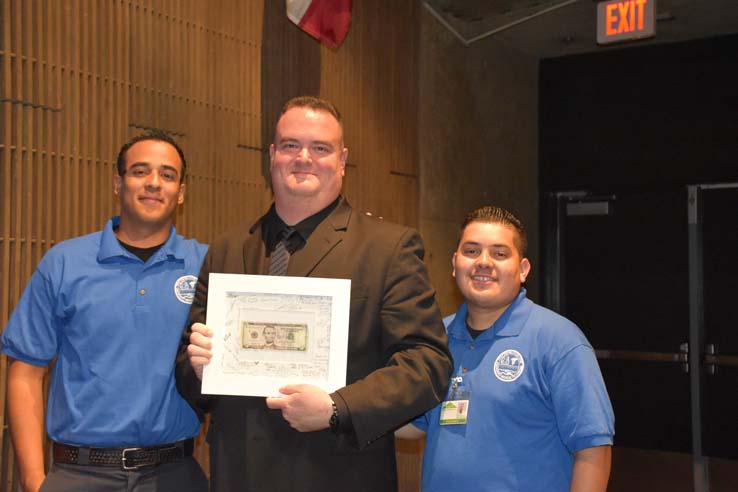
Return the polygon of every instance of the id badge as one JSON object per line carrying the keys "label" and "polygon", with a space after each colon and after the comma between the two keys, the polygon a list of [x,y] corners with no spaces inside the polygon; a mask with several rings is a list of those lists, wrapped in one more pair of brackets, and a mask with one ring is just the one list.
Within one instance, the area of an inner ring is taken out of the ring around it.
{"label": "id badge", "polygon": [[457,378],[453,378],[451,387],[448,398],[441,403],[440,421],[440,425],[466,425],[471,397],[471,391],[461,388],[462,378]]}

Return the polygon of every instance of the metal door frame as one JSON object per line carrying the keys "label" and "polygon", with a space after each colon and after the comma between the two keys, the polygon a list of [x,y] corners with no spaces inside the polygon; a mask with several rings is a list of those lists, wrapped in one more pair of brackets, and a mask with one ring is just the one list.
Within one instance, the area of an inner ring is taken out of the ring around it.
{"label": "metal door frame", "polygon": [[709,471],[702,448],[701,387],[701,378],[704,371],[703,363],[706,357],[715,358],[712,354],[708,354],[705,344],[704,307],[704,279],[702,229],[703,221],[702,197],[703,191],[718,189],[738,189],[738,183],[721,183],[717,184],[699,184],[687,186],[688,202],[689,280],[690,346],[690,353],[696,354],[689,360],[692,420],[694,492],[709,492],[710,488]]}
{"label": "metal door frame", "polygon": [[[702,252],[702,192],[713,189],[738,189],[738,183],[691,184],[686,187],[687,199],[689,309],[689,341],[683,344],[681,353],[669,354],[638,352],[626,354],[615,351],[603,350],[597,351],[599,359],[615,358],[619,359],[626,358],[634,360],[657,360],[679,362],[687,366],[690,374],[690,390],[694,492],[710,492],[709,471],[702,451],[701,400],[701,377],[704,371],[703,363],[706,357],[715,358],[711,355],[706,355],[704,340],[704,296]],[[554,248],[545,248],[544,298],[547,306],[559,313],[563,305],[564,295],[562,288],[565,278],[565,272],[562,263],[562,226],[564,215],[564,204],[577,200],[582,203],[616,199],[616,194],[603,195],[578,190],[554,192],[550,194],[549,201],[553,206],[549,212],[545,237],[554,243]]]}

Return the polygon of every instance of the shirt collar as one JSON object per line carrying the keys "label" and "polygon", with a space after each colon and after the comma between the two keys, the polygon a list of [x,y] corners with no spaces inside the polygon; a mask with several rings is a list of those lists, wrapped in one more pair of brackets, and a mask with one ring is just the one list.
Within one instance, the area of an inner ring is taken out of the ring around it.
{"label": "shirt collar", "polygon": [[[526,297],[526,289],[522,287],[517,297],[489,329],[477,337],[477,341],[496,336],[518,336],[521,332],[530,314],[532,307],[532,303]],[[471,336],[466,329],[466,321],[468,310],[466,301],[460,307],[453,321],[449,326],[448,331],[449,336],[458,339],[471,340]]]}
{"label": "shirt collar", "polygon": [[[101,242],[98,254],[98,261],[102,262],[115,257],[120,257],[133,258],[139,260],[136,256],[125,249],[119,242],[115,234],[115,230],[120,224],[120,216],[113,216],[106,224],[102,231],[102,235]],[[185,252],[181,243],[176,240],[176,229],[172,224],[168,239],[154,255],[149,260],[149,262],[158,261],[170,256],[179,259],[185,258]]]}
{"label": "shirt collar", "polygon": [[[281,231],[287,226],[277,213],[273,203],[262,222],[262,233],[264,238],[267,251],[272,251],[276,245]],[[341,200],[341,195],[329,205],[320,211],[313,215],[304,219],[292,227],[300,237],[304,244],[320,223],[337,207]]]}

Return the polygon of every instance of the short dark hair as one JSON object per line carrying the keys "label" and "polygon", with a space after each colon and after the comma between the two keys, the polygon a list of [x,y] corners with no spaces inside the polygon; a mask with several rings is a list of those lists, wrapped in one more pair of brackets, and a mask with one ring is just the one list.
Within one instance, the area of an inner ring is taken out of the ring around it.
{"label": "short dark hair", "polygon": [[525,257],[527,252],[527,237],[525,229],[521,221],[511,212],[498,206],[489,205],[475,209],[467,215],[462,223],[459,234],[458,245],[465,230],[468,225],[474,222],[497,223],[510,227],[517,233],[517,238],[515,244],[519,251],[521,257]]}
{"label": "short dark hair", "polygon": [[341,139],[343,140],[344,127],[342,121],[342,116],[334,104],[329,100],[314,96],[297,96],[287,101],[283,106],[277,121],[289,110],[295,108],[308,108],[317,111],[323,111],[332,115],[338,123],[342,133]]}
{"label": "short dark hair", "polygon": [[306,107],[315,110],[329,112],[339,123],[342,127],[342,118],[340,113],[334,104],[329,100],[314,96],[298,96],[289,100],[284,104],[280,113],[280,117],[293,108],[299,108]]}
{"label": "short dark hair", "polygon": [[180,183],[184,181],[186,170],[186,162],[184,152],[172,136],[162,130],[152,129],[143,134],[138,135],[134,137],[122,146],[118,154],[116,165],[118,175],[122,177],[126,170],[126,154],[131,147],[138,142],[151,140],[164,142],[175,148],[181,160],[181,170]]}

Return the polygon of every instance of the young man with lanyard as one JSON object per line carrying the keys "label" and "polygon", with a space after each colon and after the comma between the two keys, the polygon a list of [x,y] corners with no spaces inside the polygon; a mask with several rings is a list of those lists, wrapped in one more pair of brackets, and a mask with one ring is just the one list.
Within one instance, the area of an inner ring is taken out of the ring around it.
{"label": "young man with lanyard", "polygon": [[[111,218],[102,231],[65,241],[52,248],[42,259],[2,335],[2,351],[12,359],[8,381],[8,417],[23,491],[164,491],[207,492],[207,477],[192,457],[193,439],[201,428],[197,415],[175,390],[173,361],[194,294],[196,279],[207,247],[177,235],[172,222],[178,205],[184,202],[186,162],[182,151],[172,138],[158,131],[136,137],[121,148],[113,188],[120,201],[120,216]],[[43,380],[49,364],[54,360],[46,416],[46,432],[53,442],[54,462],[47,476],[44,469],[44,440]]]}
{"label": "young man with lanyard", "polygon": [[444,402],[395,433],[400,438],[419,438],[427,434],[422,477],[423,492],[457,490],[524,492],[605,492],[609,476],[614,428],[613,412],[593,350],[581,331],[570,321],[528,300],[523,284],[531,268],[526,252],[526,235],[520,220],[507,210],[489,206],[472,211],[463,223],[457,249],[452,258],[453,274],[466,301],[456,314],[445,318],[455,368],[448,394]]}

